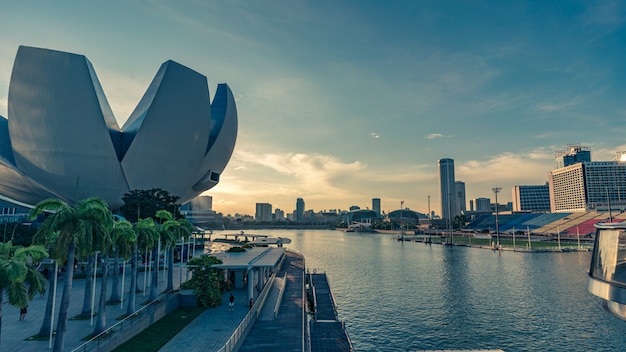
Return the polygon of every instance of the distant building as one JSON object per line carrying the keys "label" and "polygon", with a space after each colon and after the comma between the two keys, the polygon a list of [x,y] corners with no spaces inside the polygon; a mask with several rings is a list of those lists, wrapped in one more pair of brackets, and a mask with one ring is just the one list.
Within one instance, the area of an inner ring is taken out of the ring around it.
{"label": "distant building", "polygon": [[550,212],[550,195],[548,182],[544,185],[524,185],[514,186],[512,190],[512,211],[517,212]]}
{"label": "distant building", "polygon": [[373,198],[372,201],[372,210],[378,214],[380,217],[381,213],[381,202],[380,198]]}
{"label": "distant building", "polygon": [[568,145],[566,150],[559,150],[555,151],[555,169],[566,167],[577,163],[584,162],[591,162],[591,153],[589,147],[585,147],[576,144],[572,144]]}
{"label": "distant building", "polygon": [[294,216],[295,217],[295,221],[301,221],[304,219],[305,203],[303,199],[304,198],[297,198],[296,204],[296,208]]}
{"label": "distant building", "polygon": [[446,158],[438,160],[440,184],[441,210],[442,218],[451,220],[452,219],[459,214],[459,208],[457,205],[456,188],[455,184],[454,165],[454,160]]}
{"label": "distant building", "polygon": [[256,203],[256,207],[255,218],[256,221],[272,221],[272,205],[269,203]]}
{"label": "distant building", "polygon": [[551,209],[552,212],[574,212],[597,211],[606,211],[610,208],[619,211],[625,210],[626,202],[626,162],[619,159],[614,161],[592,162],[582,162],[553,170],[548,174]]}
{"label": "distant building", "polygon": [[8,223],[23,222],[27,221],[30,212],[30,208],[23,206],[18,205],[18,204],[0,199],[0,223]]}
{"label": "distant building", "polygon": [[212,210],[212,196],[199,196],[186,203],[182,204],[179,210],[182,215],[193,224],[197,226],[202,226],[214,221],[218,218],[216,212]]}
{"label": "distant building", "polygon": [[491,203],[490,198],[476,198],[475,202],[476,206],[476,212],[491,212]]}
{"label": "distant building", "polygon": [[359,210],[360,208],[359,206],[355,205],[351,206],[350,205],[349,210],[352,211]]}
{"label": "distant building", "polygon": [[474,201],[472,200],[469,201],[470,207],[470,212],[474,212]]}
{"label": "distant building", "polygon": [[284,211],[278,208],[276,208],[274,214],[274,219],[278,221],[284,220],[285,218],[285,216]]}
{"label": "distant building", "polygon": [[466,204],[465,183],[462,181],[456,181],[455,184],[455,190],[456,198],[458,209],[458,214],[462,214],[466,213]]}

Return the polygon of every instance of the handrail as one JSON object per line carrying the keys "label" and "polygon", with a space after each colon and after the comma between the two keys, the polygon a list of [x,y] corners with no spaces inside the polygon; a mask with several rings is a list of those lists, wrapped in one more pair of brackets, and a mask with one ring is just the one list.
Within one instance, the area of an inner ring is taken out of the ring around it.
{"label": "handrail", "polygon": [[136,317],[143,313],[156,308],[154,307],[161,306],[157,303],[166,303],[170,301],[179,294],[179,290],[171,290],[158,297],[130,315],[111,326],[101,333],[93,337],[89,340],[72,350],[72,352],[83,351],[91,351],[99,348],[101,344],[109,341],[125,329],[124,324],[132,326]]}
{"label": "handrail", "polygon": [[274,319],[276,319],[278,315],[279,309],[281,304],[282,298],[286,284],[286,279],[287,273],[285,273],[282,280],[282,284],[280,289],[279,290],[278,298],[277,299],[274,310]]}
{"label": "handrail", "polygon": [[266,284],[253,306],[235,330],[231,335],[222,348],[221,348],[216,352],[227,352],[234,351],[240,340],[244,335],[249,324],[254,322],[258,317],[260,309],[264,303],[270,290],[274,279],[276,274],[272,274],[272,275],[268,281],[272,284]]}

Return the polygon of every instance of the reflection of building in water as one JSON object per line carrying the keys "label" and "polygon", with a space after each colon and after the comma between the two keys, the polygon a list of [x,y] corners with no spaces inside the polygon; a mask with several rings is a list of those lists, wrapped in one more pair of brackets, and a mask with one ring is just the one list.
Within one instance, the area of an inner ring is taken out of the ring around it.
{"label": "reflection of building in water", "polygon": [[614,223],[597,224],[597,231],[594,249],[589,272],[589,284],[588,288],[591,293],[605,300],[607,309],[626,321],[626,222]]}

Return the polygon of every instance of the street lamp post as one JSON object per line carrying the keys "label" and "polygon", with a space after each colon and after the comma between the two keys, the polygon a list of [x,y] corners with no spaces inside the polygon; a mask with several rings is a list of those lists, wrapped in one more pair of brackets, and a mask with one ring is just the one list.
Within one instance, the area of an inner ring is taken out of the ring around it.
{"label": "street lamp post", "polygon": [[498,218],[499,210],[498,198],[498,194],[501,190],[501,187],[495,187],[491,189],[493,191],[495,195],[495,200],[496,214],[495,221],[496,229],[497,245],[498,249],[500,249],[499,230],[499,222]]}
{"label": "street lamp post", "polygon": [[400,222],[401,236],[401,240],[404,241],[404,233],[402,225],[403,221],[403,205],[404,201],[401,201],[400,216],[401,214]]}

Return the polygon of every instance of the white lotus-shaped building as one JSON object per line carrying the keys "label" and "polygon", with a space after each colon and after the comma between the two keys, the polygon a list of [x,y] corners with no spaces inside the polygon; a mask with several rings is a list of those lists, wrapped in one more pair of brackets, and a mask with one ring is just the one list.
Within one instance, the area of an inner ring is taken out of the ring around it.
{"label": "white lotus-shaped building", "polygon": [[29,205],[54,196],[70,203],[91,196],[100,196],[114,208],[122,204],[122,196],[130,190],[160,188],[180,197],[181,204],[216,185],[233,152],[237,135],[237,113],[233,95],[227,84],[219,84],[212,103],[210,101],[207,78],[201,74],[173,61],[166,61],[161,67],[139,103],[121,129],[117,123],[91,64],[86,56],[51,50],[22,46],[18,50],[11,77],[8,96],[8,118],[0,117],[0,195]]}

